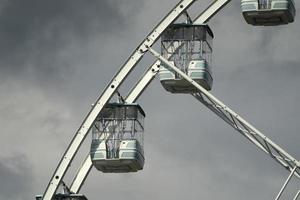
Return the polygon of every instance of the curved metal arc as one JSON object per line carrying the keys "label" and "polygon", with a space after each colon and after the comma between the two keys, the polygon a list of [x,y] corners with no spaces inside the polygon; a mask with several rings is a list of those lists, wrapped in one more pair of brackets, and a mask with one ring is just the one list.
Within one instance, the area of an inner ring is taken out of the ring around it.
{"label": "curved metal arc", "polygon": [[95,105],[88,114],[80,127],[71,141],[71,142],[64,154],[57,167],[45,191],[43,196],[43,200],[51,200],[55,193],[71,162],[75,156],[78,150],[85,138],[96,118],[101,111],[104,106],[111,98],[118,88],[134,68],[139,61],[140,61],[147,50],[146,46],[152,46],[157,40],[165,29],[174,21],[181,15],[181,13],[194,3],[197,0],[181,0],[170,12],[153,30],[147,37],[138,47],[125,63],[114,77],[110,83],[102,94],[97,100]]}
{"label": "curved metal arc", "polygon": [[[248,130],[244,130],[237,126],[235,121],[232,119],[230,120],[220,110],[220,108],[223,109],[223,107],[216,105],[216,110],[208,104],[202,99],[204,101],[200,101],[203,103],[224,120],[245,136],[248,139],[266,153],[274,157],[274,159],[290,171],[293,170],[292,166],[288,167],[286,161],[291,162],[295,162],[297,166],[300,161],[293,160],[293,161],[288,158],[281,157],[273,155],[270,149],[268,149],[268,142],[266,145],[266,149],[260,142],[257,138],[250,136],[257,133],[251,132]],[[159,65],[161,61],[156,61],[133,89],[131,93],[127,97],[127,102],[134,102],[139,96],[145,88],[152,80],[158,72],[158,71],[155,67]],[[209,6],[198,18],[197,16],[198,23],[204,23],[208,21],[215,13],[213,12],[217,12],[231,0],[217,0]],[[88,173],[92,166],[91,162],[90,160],[85,163],[87,167],[86,169],[90,169],[85,173],[85,178],[81,180],[79,185],[81,186]],[[296,172],[295,174],[298,178],[300,174]],[[299,192],[295,198],[296,200],[299,195]],[[206,13],[213,13],[211,16]],[[224,111],[228,111],[226,107]],[[84,171],[81,168],[80,172]],[[75,192],[79,192],[80,187],[79,189]],[[152,68],[155,71],[151,71]],[[276,148],[275,146],[271,148]],[[232,116],[232,114],[229,115]]]}
{"label": "curved metal arc", "polygon": [[[157,60],[145,73],[128,95],[125,99],[125,102],[130,103],[134,103],[142,93],[144,90],[150,83],[153,80],[159,69],[156,62],[161,63]],[[70,186],[70,190],[74,193],[79,193],[80,190],[89,173],[92,168],[92,163],[89,152],[83,163],[79,169],[77,173]]]}
{"label": "curved metal arc", "polygon": [[[156,60],[149,68],[144,74],[138,82],[132,89],[125,99],[126,103],[131,103],[135,102],[155,77],[159,71],[160,61],[161,60]],[[78,193],[80,190],[90,171],[92,167],[92,163],[89,154],[88,154],[84,162],[74,178],[70,186],[70,190],[75,193]],[[216,0],[207,7],[198,17],[193,20],[193,23],[202,24],[207,22],[221,9],[231,0]]]}
{"label": "curved metal arc", "polygon": [[[287,158],[279,157],[272,154],[270,149],[267,148],[255,137],[250,136],[257,133],[248,130],[244,130],[236,124],[235,120],[233,119],[230,120],[220,109],[226,109],[223,111],[228,111],[228,109],[221,106],[215,105],[216,110],[212,107],[208,106],[211,104],[207,104],[204,100],[200,102],[204,103],[207,106],[224,120],[245,136],[248,139],[266,153],[274,157],[274,159],[282,165],[289,169],[289,172],[293,170],[292,166],[288,167],[286,162],[284,162]],[[156,68],[160,65],[160,61],[158,59],[149,69],[127,97],[127,102],[134,102],[152,80],[159,71],[160,70]],[[198,23],[203,23],[208,21],[215,13],[213,12],[217,12],[231,0],[217,0],[208,7],[196,20],[198,20]],[[73,180],[79,181],[77,185],[79,185],[78,190],[74,187],[72,187],[74,192],[78,192],[81,186],[89,172],[92,166],[90,159],[83,165],[85,166],[79,172],[83,172],[86,168],[86,172],[81,174],[84,174],[84,179],[78,180],[81,179],[77,177]],[[245,125],[239,121],[240,125]],[[299,177],[298,173],[295,173],[296,176]],[[231,114],[230,112],[230,116],[236,118]],[[208,15],[210,12],[212,16]],[[290,163],[294,161],[289,160]],[[237,116],[239,119],[241,117]],[[265,145],[268,147],[268,144]],[[200,21],[203,20],[203,22]]]}

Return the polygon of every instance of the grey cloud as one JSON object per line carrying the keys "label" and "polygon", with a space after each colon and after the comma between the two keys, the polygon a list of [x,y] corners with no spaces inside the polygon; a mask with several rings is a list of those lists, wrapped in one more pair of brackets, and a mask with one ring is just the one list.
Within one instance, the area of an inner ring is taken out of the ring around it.
{"label": "grey cloud", "polygon": [[33,198],[31,193],[33,193],[32,186],[34,179],[30,165],[24,155],[17,155],[11,157],[1,158],[0,167],[0,199],[8,199],[23,200]]}
{"label": "grey cloud", "polygon": [[[0,7],[0,40],[6,47],[0,47],[0,53],[8,49],[13,54],[1,53],[0,58],[1,85],[1,104],[2,115],[0,123],[4,125],[1,142],[2,152],[18,151],[26,154],[30,163],[22,159],[11,168],[6,158],[0,158],[0,187],[6,183],[11,183],[10,188],[19,188],[19,192],[12,197],[4,191],[5,199],[17,199],[27,195],[28,199],[43,192],[64,150],[90,107],[89,105],[104,88],[109,80],[132,50],[149,31],[177,1],[106,0],[92,1],[35,1],[31,0],[25,1],[8,0]],[[139,173],[122,175],[106,174],[92,170],[81,192],[91,199],[107,198],[114,199],[155,199],[209,198],[236,199],[274,199],[283,182],[287,172],[237,133],[189,95],[172,95],[163,90],[158,80],[155,80],[139,100],[146,113],[145,154],[146,162],[145,169]],[[213,66],[215,84],[211,92],[244,117],[298,159],[300,154],[298,146],[299,92],[299,61],[297,53],[298,46],[299,20],[279,28],[260,28],[247,25],[240,12],[240,1],[233,1],[209,22],[215,34]],[[53,78],[74,70],[80,71],[65,81],[68,87],[58,87]],[[32,176],[17,173],[19,169],[30,175],[30,164],[34,165],[35,170],[33,176],[37,180],[34,186],[34,193],[26,181]],[[39,81],[25,85],[24,80],[35,76],[41,76]],[[40,86],[49,77],[49,87],[55,88],[55,92],[47,90]],[[40,153],[36,151],[37,147],[44,150],[46,159],[40,162]],[[18,141],[14,148],[11,141],[21,137],[26,138]],[[9,83],[13,83],[22,87],[12,88]],[[13,76],[20,71],[27,74]],[[73,163],[74,168],[80,167],[77,163]],[[26,151],[21,151],[24,144]],[[86,48],[85,43],[92,44]],[[86,142],[90,142],[89,135]],[[20,24],[15,27],[11,24]]]}
{"label": "grey cloud", "polygon": [[[24,1],[13,0],[3,2],[1,7],[0,16],[0,68],[2,72],[9,73],[19,73],[27,70],[30,73],[36,73],[45,77],[50,76],[56,73],[62,73],[68,67],[64,60],[59,57],[59,54],[66,45],[75,41],[79,46],[83,46],[86,41],[91,37],[104,35],[109,33],[111,35],[118,34],[118,30],[126,29],[126,22],[134,13],[135,6],[131,7],[126,6],[126,2],[119,0],[112,1],[104,0],[99,1],[61,0],[46,1],[32,0]],[[136,6],[141,6],[138,0]]]}

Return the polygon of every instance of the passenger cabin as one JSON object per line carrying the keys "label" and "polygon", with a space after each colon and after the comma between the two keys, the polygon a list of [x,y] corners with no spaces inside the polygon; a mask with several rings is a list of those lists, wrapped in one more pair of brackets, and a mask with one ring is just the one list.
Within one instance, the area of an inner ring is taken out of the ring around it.
{"label": "passenger cabin", "polygon": [[[212,55],[212,46],[213,34],[208,25],[177,24],[171,24],[163,33],[161,39],[161,55],[182,71],[207,90],[211,90],[213,81],[211,69]],[[198,91],[192,84],[188,82],[162,62],[159,74],[161,85],[168,91],[172,93],[194,93]]]}
{"label": "passenger cabin", "polygon": [[136,172],[143,169],[144,163],[143,138],[144,128],[144,120],[145,114],[141,107],[137,104],[110,103],[104,107],[104,108],[98,116],[92,129],[92,141],[90,153],[93,165],[99,170],[105,173],[117,173]]}
{"label": "passenger cabin", "polygon": [[273,26],[287,24],[293,22],[296,12],[295,8],[295,4],[293,0],[242,0],[241,3],[242,12],[245,19],[247,23],[256,26]]}

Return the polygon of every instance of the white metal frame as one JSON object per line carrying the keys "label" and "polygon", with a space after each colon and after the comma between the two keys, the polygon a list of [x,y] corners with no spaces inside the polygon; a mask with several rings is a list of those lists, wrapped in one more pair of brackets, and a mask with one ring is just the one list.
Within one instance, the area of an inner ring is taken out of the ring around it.
{"label": "white metal frame", "polygon": [[293,200],[297,200],[300,194],[300,189],[296,194]]}
{"label": "white metal frame", "polygon": [[96,118],[103,108],[109,101],[119,87],[136,65],[142,58],[146,51],[145,46],[151,46],[157,41],[164,30],[173,22],[189,7],[197,0],[181,0],[152,31],[133,53],[115,76],[99,98],[96,102],[91,110],[79,128],[59,163],[45,191],[43,195],[43,200],[51,200],[53,197],[60,184],[62,179],[75,156],[77,152],[92,126]]}
{"label": "white metal frame", "polygon": [[[145,73],[128,95],[125,100],[128,103],[133,103],[142,94],[145,89],[152,81],[159,71],[161,62],[165,63],[168,67],[176,72],[197,88],[199,92],[192,95],[244,136],[263,151],[274,159],[285,168],[291,172],[288,178],[276,198],[278,200],[289,181],[294,174],[298,177],[300,177],[299,169],[300,165],[299,161],[295,159],[280,147],[264,135],[253,126],[237,114],[198,84],[154,50],[151,47],[159,38],[163,31],[193,4],[197,0],[181,0],[171,11],[153,30],[139,46],[129,58],[107,87],[94,105],[89,113],[76,133],[54,173],[43,195],[43,200],[51,200],[55,194],[69,166],[98,115],[133,69],[147,51],[151,52],[157,59],[157,60]],[[77,194],[80,190],[84,182],[92,167],[92,163],[89,155],[88,155],[79,170],[70,186],[71,193]],[[205,23],[227,4],[231,0],[216,0],[194,20],[194,24],[201,24]],[[300,190],[295,197],[296,200],[300,194]]]}
{"label": "white metal frame", "polygon": [[235,129],[239,132],[260,149],[280,164],[286,169],[290,171],[289,176],[281,189],[275,200],[279,199],[290,180],[293,175],[296,175],[296,177],[300,178],[299,167],[300,169],[300,162],[294,158],[279,146],[249,123],[210,93],[200,85],[175,66],[170,62],[160,55],[160,54],[150,47],[147,47],[150,52],[158,59],[166,65],[172,70],[179,74],[180,76],[198,89],[198,93],[191,94],[196,98]]}
{"label": "white metal frame", "polygon": [[[132,89],[128,95],[125,99],[126,103],[131,103],[135,102],[151,82],[155,77],[159,71],[160,65],[161,64],[160,60],[158,60],[154,62],[144,74],[138,82]],[[71,184],[70,189],[72,192],[77,193],[79,192],[82,186],[92,167],[92,162],[91,162],[89,154],[88,154],[84,162],[77,173]],[[209,19],[213,16],[223,7],[231,0],[219,0],[214,2],[213,2],[194,20],[194,24],[202,24],[208,22]]]}

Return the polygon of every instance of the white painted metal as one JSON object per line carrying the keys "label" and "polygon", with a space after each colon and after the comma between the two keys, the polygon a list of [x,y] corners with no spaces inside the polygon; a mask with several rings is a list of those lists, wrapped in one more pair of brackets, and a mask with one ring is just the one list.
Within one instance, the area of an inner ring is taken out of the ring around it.
{"label": "white painted metal", "polygon": [[256,26],[274,26],[287,24],[293,22],[296,14],[296,10],[294,1],[292,0],[241,0],[241,7],[242,13],[246,22],[249,24]]}
{"label": "white painted metal", "polygon": [[300,174],[297,170],[300,166],[299,161],[294,158],[284,150],[280,146],[276,144],[253,126],[236,113],[223,103],[211,94],[196,82],[175,66],[150,47],[148,47],[149,51],[158,59],[165,63],[169,67],[176,72],[183,78],[185,79],[193,85],[199,90],[199,93],[193,94],[197,99],[219,116],[258,147],[264,152],[274,159],[279,163],[285,168],[292,172],[295,167],[296,167],[295,175],[300,179]]}
{"label": "white painted metal", "polygon": [[134,87],[126,98],[125,101],[128,103],[132,103],[136,101],[143,92],[145,89],[151,82],[155,77],[155,76],[159,71],[160,62],[158,61],[156,61],[146,72]]}
{"label": "white painted metal", "polygon": [[[160,61],[156,61],[145,73],[128,95],[125,100],[126,103],[134,103],[142,93],[155,77],[156,74],[158,73]],[[70,190],[74,193],[78,193],[80,190],[85,180],[93,166],[91,161],[90,154],[88,154],[84,162],[77,173],[70,186]]]}
{"label": "white painted metal", "polygon": [[116,91],[120,85],[126,78],[143,56],[147,50],[144,46],[152,46],[160,36],[163,31],[174,21],[180,16],[183,11],[184,11],[197,0],[181,0],[154,29],[141,44],[129,58],[116,75],[102,94],[97,101],[94,106],[89,113],[76,133],[69,146],[64,154],[49,183],[43,195],[43,200],[51,200],[57,189],[69,166],[71,162],[75,156],[78,150],[85,138],[97,116],[105,105],[110,99]]}
{"label": "white painted metal", "polygon": [[[142,93],[155,77],[158,73],[159,72],[160,60],[156,60],[149,68],[144,74],[126,98],[125,101],[128,103],[132,103],[136,101]],[[82,186],[92,167],[92,163],[89,154],[88,154],[84,162],[81,167],[78,171],[76,175],[71,184],[70,189],[72,192],[77,193],[79,192]],[[194,22],[198,24],[202,24],[207,22],[223,7],[231,0],[216,0],[195,19]]]}
{"label": "white painted metal", "polygon": [[[180,75],[192,84],[199,89],[199,93],[192,95],[195,97],[229,124],[252,142],[262,150],[273,158],[286,168],[290,170],[295,169],[296,176],[300,173],[297,170],[299,166],[299,161],[298,161],[284,151],[278,146],[235,113],[209,93],[207,91],[184,74]],[[137,51],[133,54],[106,89],[97,102],[96,106],[98,105],[97,111],[99,113],[105,104],[106,104],[118,87],[126,77],[134,66],[141,58],[146,50],[153,44],[160,34],[157,30],[162,31],[162,29],[155,29],[140,46]],[[160,60],[163,60],[155,51],[151,51],[158,59],[149,69],[144,75],[126,98],[126,103],[134,102],[149,84],[158,72],[158,67],[160,64]],[[89,155],[77,174],[70,188],[72,192],[78,193],[82,185],[92,166]],[[195,21],[195,23],[200,24],[205,23],[224,6],[231,0],[215,0]],[[186,2],[181,9],[184,10],[195,1],[181,1],[172,12],[168,15],[176,13],[176,8],[180,8],[181,2]],[[48,186],[45,194],[49,194],[54,193],[53,187],[49,188]],[[86,129],[78,129],[80,130],[76,133],[80,135],[87,133]],[[166,23],[170,20],[166,17],[164,21],[161,25],[162,27],[166,27]],[[71,155],[63,158],[61,162],[65,159],[69,159],[69,163],[73,158]],[[60,168],[64,168],[60,164],[55,172],[60,172]],[[296,200],[300,193],[299,191],[293,200]],[[50,182],[48,185],[60,183],[58,182]],[[109,89],[112,84],[116,84],[114,88]],[[176,71],[176,66],[168,66],[174,69]],[[169,64],[167,60],[163,61],[168,65]],[[69,155],[67,149],[65,155]],[[130,62],[131,58],[135,62]],[[85,136],[81,136],[82,140],[83,140]],[[55,173],[52,178],[53,179],[57,173]],[[182,73],[179,69],[178,74]],[[93,113],[97,112],[92,109]],[[83,123],[82,127],[87,124]],[[47,200],[51,198],[43,198]],[[49,193],[47,189],[51,190]],[[74,153],[74,157],[77,150]],[[66,168],[63,170],[67,170],[67,166]],[[65,171],[63,173],[64,176]]]}
{"label": "white painted metal", "polygon": [[300,194],[300,189],[295,196],[293,200],[297,200]]}
{"label": "white painted metal", "polygon": [[86,180],[87,176],[92,168],[92,163],[91,159],[90,154],[88,154],[84,161],[82,165],[79,169],[77,173],[70,186],[70,191],[76,194],[79,193],[80,190],[83,185],[84,181]]}
{"label": "white painted metal", "polygon": [[220,10],[228,3],[232,0],[216,0],[212,2],[207,9],[202,12],[194,21],[194,24],[202,24],[206,23]]}
{"label": "white painted metal", "polygon": [[[155,77],[156,74],[158,73],[160,61],[156,61],[145,73],[128,95],[125,100],[126,103],[134,103],[142,93],[144,90],[151,82]],[[82,165],[79,169],[77,173],[70,186],[70,190],[74,193],[78,193],[80,190],[93,165],[90,156],[90,154],[88,154],[85,160]]]}
{"label": "white painted metal", "polygon": [[[137,99],[139,96],[150,83],[154,78],[157,74],[159,72],[160,60],[157,60],[149,69],[140,80],[135,87],[131,90],[130,94],[126,97],[126,102],[131,103],[129,102],[134,102],[133,99]],[[193,24],[202,24],[206,23],[220,10],[228,3],[232,0],[215,0],[194,20]]]}
{"label": "white painted metal", "polygon": [[[281,149],[278,145],[275,144],[268,138],[261,133],[249,126],[239,119],[239,116],[236,116],[227,111],[228,107],[223,107],[218,104],[204,94],[200,92],[192,95],[201,102],[207,107],[221,118],[230,125],[236,130],[248,139],[277,162],[290,171],[295,167],[293,166],[299,166],[299,162],[287,153]],[[297,170],[296,176],[300,178],[300,172]]]}
{"label": "white painted metal", "polygon": [[284,184],[281,189],[275,200],[279,200],[279,199],[281,196],[284,190],[291,179],[293,175],[298,167],[296,165],[293,170],[291,172]]}

